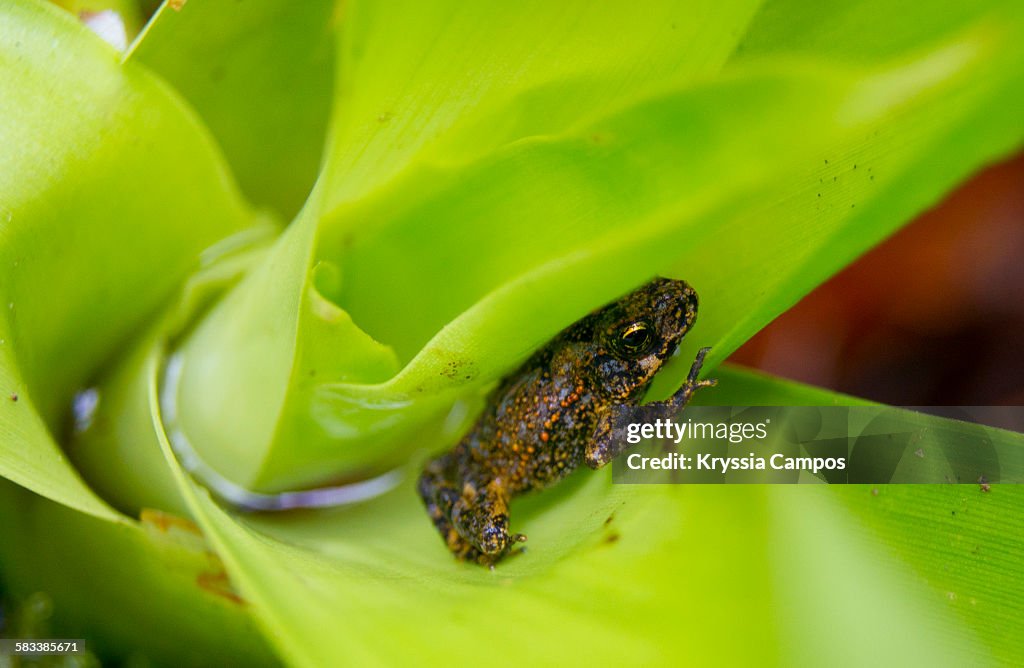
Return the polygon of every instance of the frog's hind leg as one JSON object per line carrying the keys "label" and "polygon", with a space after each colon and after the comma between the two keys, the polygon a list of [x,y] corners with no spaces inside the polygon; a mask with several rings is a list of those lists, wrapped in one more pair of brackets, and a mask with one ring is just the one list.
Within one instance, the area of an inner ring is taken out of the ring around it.
{"label": "frog's hind leg", "polygon": [[503,485],[496,479],[479,489],[467,482],[463,487],[462,494],[454,503],[451,510],[451,520],[458,533],[470,542],[480,555],[476,560],[480,563],[492,566],[518,543],[526,541],[526,536],[522,534],[510,534],[508,530],[509,524],[508,501]]}
{"label": "frog's hind leg", "polygon": [[461,536],[452,523],[451,518],[453,504],[459,499],[459,494],[451,483],[448,473],[452,467],[452,457],[450,453],[430,461],[426,466],[418,481],[418,492],[437,530],[451,552],[461,560],[478,561],[482,554],[471,543]]}
{"label": "frog's hind leg", "polygon": [[459,497],[445,472],[451,467],[451,455],[447,454],[430,461],[425,467],[419,479],[417,487],[420,496],[437,530],[450,546],[451,542],[450,535],[456,532],[450,521],[452,504]]}

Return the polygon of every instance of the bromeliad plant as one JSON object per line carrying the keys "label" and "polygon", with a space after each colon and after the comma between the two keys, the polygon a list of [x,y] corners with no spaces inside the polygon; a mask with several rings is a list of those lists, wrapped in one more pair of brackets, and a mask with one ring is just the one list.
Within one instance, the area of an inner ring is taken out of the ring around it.
{"label": "bromeliad plant", "polygon": [[[686,278],[701,294],[701,316],[679,359],[709,344],[711,369],[777,315],[983,165],[1019,147],[1024,134],[1024,12],[1015,1],[957,1],[904,6],[870,0],[811,2],[492,3],[252,0],[244,5],[198,0],[162,6],[124,55],[116,52],[60,8],[18,0],[0,8],[0,475],[0,573],[11,600],[41,589],[54,599],[54,633],[86,637],[101,656],[146,655],[160,662],[325,665],[593,660],[598,663],[887,661],[973,664],[1008,662],[1024,653],[1018,490],[974,495],[960,487],[866,488],[612,486],[607,473],[577,475],[559,489],[516,506],[536,548],[491,572],[451,560],[405,478],[393,491],[359,504],[302,513],[250,514],[218,503],[180,464],[171,447],[182,439],[228,486],[262,494],[372,479],[452,443],[479,406],[481,392],[562,327],[656,274]],[[750,405],[845,403],[853,400],[724,365],[714,401]],[[651,397],[668,395],[687,371],[682,361],[662,373]],[[1021,435],[992,432],[1002,453],[1020,454]]]}

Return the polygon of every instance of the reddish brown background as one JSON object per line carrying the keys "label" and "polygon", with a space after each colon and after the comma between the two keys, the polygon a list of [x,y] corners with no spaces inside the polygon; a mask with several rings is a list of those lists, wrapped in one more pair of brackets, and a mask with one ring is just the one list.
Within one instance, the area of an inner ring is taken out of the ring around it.
{"label": "reddish brown background", "polygon": [[1010,160],[982,171],[941,203],[802,300],[734,354],[731,360],[782,376],[894,405],[1024,405],[1024,152]]}

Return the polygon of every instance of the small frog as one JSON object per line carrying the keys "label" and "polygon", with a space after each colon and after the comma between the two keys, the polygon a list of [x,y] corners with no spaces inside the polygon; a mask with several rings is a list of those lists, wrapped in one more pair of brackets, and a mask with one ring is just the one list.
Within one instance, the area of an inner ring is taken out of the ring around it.
{"label": "small frog", "polygon": [[[699,306],[696,292],[685,281],[657,278],[635,291],[579,320],[542,347],[493,391],[480,418],[454,449],[426,463],[417,488],[435,525],[451,551],[460,559],[492,566],[527,537],[509,531],[509,501],[519,494],[549,486],[567,476],[582,462],[597,470],[617,456],[626,442],[622,430],[661,366],[674,354],[681,339],[694,324]],[[697,380],[708,347],[698,353],[685,382],[669,400],[645,405],[646,416],[675,417],[697,389],[714,385],[716,380]]]}

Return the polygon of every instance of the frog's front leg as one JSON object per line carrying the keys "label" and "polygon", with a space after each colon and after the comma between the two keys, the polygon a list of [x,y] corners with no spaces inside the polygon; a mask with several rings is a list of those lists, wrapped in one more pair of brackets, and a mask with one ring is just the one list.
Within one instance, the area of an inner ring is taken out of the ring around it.
{"label": "frog's front leg", "polygon": [[653,420],[671,418],[679,414],[689,401],[695,391],[701,388],[715,386],[718,380],[712,379],[697,380],[706,355],[711,350],[707,346],[698,352],[684,383],[669,399],[659,402],[654,402],[637,407],[631,404],[616,404],[611,406],[609,411],[601,416],[592,439],[587,445],[584,457],[587,465],[593,469],[602,467],[614,459],[627,446],[626,429],[640,410],[645,418]]}
{"label": "frog's front leg", "polygon": [[482,554],[479,562],[492,564],[515,544],[526,540],[526,535],[509,533],[508,497],[500,480],[494,479],[481,489],[468,482],[463,487],[462,495],[454,502],[451,512],[451,520],[458,533]]}

